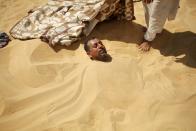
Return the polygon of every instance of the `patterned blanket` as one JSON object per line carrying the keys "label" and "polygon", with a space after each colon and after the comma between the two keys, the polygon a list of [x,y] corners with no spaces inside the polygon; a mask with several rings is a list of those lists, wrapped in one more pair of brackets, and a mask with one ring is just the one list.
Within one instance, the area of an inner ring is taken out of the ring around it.
{"label": "patterned blanket", "polygon": [[134,17],[133,0],[48,0],[48,3],[44,5],[31,10],[28,13],[28,15],[18,22],[10,31],[10,33],[14,38],[23,40],[39,38],[53,46],[57,44],[69,46],[70,44],[79,39],[81,35],[88,35],[92,30],[97,23],[103,21],[107,19],[111,16],[115,16],[119,19],[125,19],[131,21]]}

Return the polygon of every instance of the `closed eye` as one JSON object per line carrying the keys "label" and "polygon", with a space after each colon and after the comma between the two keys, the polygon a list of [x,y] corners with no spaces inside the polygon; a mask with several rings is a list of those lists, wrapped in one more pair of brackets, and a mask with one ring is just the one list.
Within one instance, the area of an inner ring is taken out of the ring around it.
{"label": "closed eye", "polygon": [[103,45],[101,41],[97,42],[101,45]]}
{"label": "closed eye", "polygon": [[94,43],[93,46],[93,48],[97,48],[98,44],[96,43]]}

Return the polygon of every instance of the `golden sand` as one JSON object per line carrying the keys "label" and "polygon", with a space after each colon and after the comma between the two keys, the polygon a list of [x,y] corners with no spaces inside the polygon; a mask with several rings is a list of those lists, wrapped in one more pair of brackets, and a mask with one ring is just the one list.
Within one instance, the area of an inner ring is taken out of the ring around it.
{"label": "golden sand", "polygon": [[[39,40],[31,40],[25,41],[13,40],[4,48],[0,49],[0,131],[196,131],[196,33],[196,0],[181,0],[181,6],[176,20],[172,22],[167,22],[163,34],[156,39],[150,52],[146,53],[142,53],[136,48],[136,44],[140,42],[143,36],[142,27],[145,25],[143,13],[143,9],[141,3],[137,3],[135,10],[137,19],[132,25],[128,22],[110,21],[104,22],[96,26],[90,37],[95,36],[101,39],[104,43],[109,53],[112,57],[112,61],[107,63],[91,61],[85,53],[82,42],[79,42],[68,48],[57,47],[54,50],[44,43]],[[19,20],[26,15],[28,10],[42,4],[46,3],[47,0],[0,0],[0,30],[8,33],[12,26]]]}

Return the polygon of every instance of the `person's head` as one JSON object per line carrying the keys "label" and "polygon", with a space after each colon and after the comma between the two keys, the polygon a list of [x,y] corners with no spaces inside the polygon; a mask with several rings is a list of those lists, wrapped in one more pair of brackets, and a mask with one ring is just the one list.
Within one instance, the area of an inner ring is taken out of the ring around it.
{"label": "person's head", "polygon": [[93,38],[84,43],[84,48],[88,56],[92,59],[94,59],[102,61],[106,61],[109,55],[108,55],[105,47],[102,42],[98,39],[97,38]]}

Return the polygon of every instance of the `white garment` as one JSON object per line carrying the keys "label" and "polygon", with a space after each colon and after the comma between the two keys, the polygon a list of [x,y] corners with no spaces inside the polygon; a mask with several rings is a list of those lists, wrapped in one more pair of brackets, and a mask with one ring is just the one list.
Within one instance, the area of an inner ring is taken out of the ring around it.
{"label": "white garment", "polygon": [[167,19],[170,20],[174,20],[177,13],[177,11],[179,7],[179,1],[181,0],[153,0],[153,2],[149,4],[147,4],[143,2],[143,4],[145,12],[145,18],[147,26],[147,30],[144,36],[144,39],[149,41],[153,41],[155,38],[157,33],[161,33],[163,29],[163,27]]}

